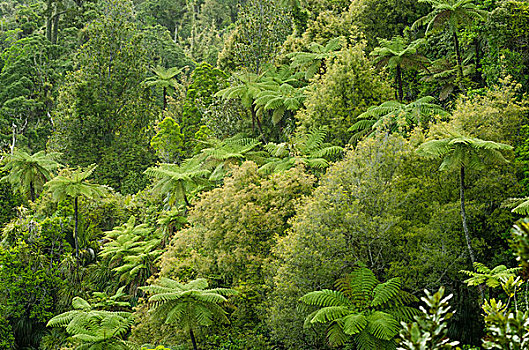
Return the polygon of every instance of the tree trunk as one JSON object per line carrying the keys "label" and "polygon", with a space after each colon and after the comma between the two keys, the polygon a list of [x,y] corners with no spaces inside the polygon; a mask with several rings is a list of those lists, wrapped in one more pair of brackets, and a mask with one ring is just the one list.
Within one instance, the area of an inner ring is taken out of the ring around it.
{"label": "tree trunk", "polygon": [[30,182],[29,186],[30,196],[31,201],[34,202],[36,198],[35,190],[33,182]]}
{"label": "tree trunk", "polygon": [[76,254],[75,252],[77,269],[78,272],[80,264],[79,258],[79,254],[78,233],[78,197],[74,197],[74,219],[75,223],[74,228],[74,239]]}
{"label": "tree trunk", "polygon": [[[468,228],[465,208],[464,189],[464,185],[465,169],[462,165],[460,172],[460,194],[461,214],[462,222],[466,241],[467,247],[472,264],[472,271],[474,268],[474,264],[476,261],[474,252],[471,243],[471,239]],[[477,286],[481,296],[481,303],[484,299],[484,285]]]}
{"label": "tree trunk", "polygon": [[185,189],[183,193],[183,197],[185,204],[184,215],[186,215],[188,211],[188,209],[190,206],[190,204],[188,200],[187,196],[185,192]]}
{"label": "tree trunk", "polygon": [[465,208],[464,189],[464,181],[465,171],[462,165],[460,172],[460,194],[461,214],[463,227],[466,241],[472,265],[476,262],[474,253],[473,249],[471,245],[471,240],[468,228]]}
{"label": "tree trunk", "polygon": [[454,45],[456,53],[457,64],[458,72],[458,83],[461,89],[463,88],[462,83],[463,78],[462,61],[461,55],[460,51],[458,38],[456,30],[454,28],[453,37]]}
{"label": "tree trunk", "polygon": [[163,109],[162,114],[163,116],[163,112],[166,110],[167,106],[167,88],[165,85],[163,88]]}
{"label": "tree trunk", "polygon": [[46,15],[47,13],[46,26],[46,37],[51,43],[52,33],[52,19],[53,15],[52,6],[52,0],[48,0],[47,2]]}
{"label": "tree trunk", "polygon": [[475,57],[475,64],[476,68],[475,73],[475,80],[479,82],[481,86],[484,86],[484,80],[480,70],[481,70],[481,60],[480,53],[481,49],[480,45],[479,38],[474,39]]}
{"label": "tree trunk", "polygon": [[255,109],[255,107],[252,103],[251,110],[252,114],[252,118],[254,119],[257,124],[258,129],[261,135],[261,137],[265,145],[267,142],[263,131],[261,122],[259,118],[256,114]]}
{"label": "tree trunk", "polygon": [[252,125],[252,132],[255,132],[255,125],[256,113],[254,109],[254,108],[253,104],[250,108],[251,109]]}
{"label": "tree trunk", "polygon": [[198,349],[195,338],[193,330],[190,327],[189,332],[193,346],[193,348],[194,350],[198,350]]}
{"label": "tree trunk", "polygon": [[398,91],[398,96],[399,102],[402,102],[403,100],[403,94],[402,71],[400,65],[397,65],[396,68],[396,79]]}
{"label": "tree trunk", "polygon": [[51,43],[53,44],[57,44],[58,31],[60,15],[57,4],[56,4],[55,8],[55,12],[53,22],[53,29],[51,37]]}

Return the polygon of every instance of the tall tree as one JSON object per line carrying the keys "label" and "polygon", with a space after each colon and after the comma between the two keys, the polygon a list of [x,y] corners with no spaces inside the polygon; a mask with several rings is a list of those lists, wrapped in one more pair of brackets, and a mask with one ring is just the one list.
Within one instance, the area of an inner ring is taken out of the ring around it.
{"label": "tall tree", "polygon": [[142,172],[154,162],[154,156],[148,146],[151,135],[149,127],[155,116],[154,99],[141,83],[145,80],[148,68],[147,53],[142,34],[136,27],[132,2],[127,0],[105,0],[102,4],[102,15],[88,25],[86,32],[88,39],[81,47],[75,56],[75,66],[79,68],[66,76],[66,82],[59,91],[58,102],[54,113],[55,129],[49,143],[49,148],[62,152],[69,165],[76,166],[88,166],[93,163],[100,165],[94,174],[98,182],[108,185],[122,192],[135,193],[146,185],[147,179],[141,176]]}
{"label": "tall tree", "polygon": [[370,54],[375,57],[376,64],[381,65],[386,65],[390,68],[395,70],[395,76],[398,101],[403,102],[403,85],[402,78],[403,70],[408,70],[416,68],[422,68],[426,69],[426,65],[428,61],[426,57],[418,53],[418,47],[425,41],[421,38],[410,43],[406,42],[404,38],[400,36],[396,36],[390,40],[380,39],[380,47],[376,47]]}
{"label": "tall tree", "polygon": [[457,60],[458,77],[460,85],[463,78],[463,62],[461,53],[458,33],[460,26],[470,24],[472,20],[484,20],[488,13],[484,10],[480,10],[473,0],[419,0],[420,3],[429,3],[433,8],[431,12],[417,20],[412,26],[412,30],[419,26],[426,25],[426,35],[435,29],[439,29],[448,26],[451,33]]}
{"label": "tall tree", "polygon": [[186,284],[182,284],[174,280],[162,277],[157,283],[149,286],[142,287],[143,291],[153,294],[148,300],[152,304],[154,311],[154,317],[164,320],[166,324],[178,325],[188,331],[193,345],[194,350],[198,350],[195,335],[196,328],[202,326],[210,326],[216,322],[225,323],[229,322],[226,313],[219,304],[227,302],[226,296],[237,295],[236,291],[232,289],[222,288],[208,289],[208,282],[204,279],[196,279]]}
{"label": "tall tree", "polygon": [[12,185],[23,193],[28,193],[30,201],[35,201],[43,185],[53,177],[53,172],[56,171],[59,165],[56,160],[60,154],[55,152],[47,153],[40,151],[31,155],[25,151],[19,150],[15,150],[13,154],[8,156],[6,163],[1,169],[10,173],[3,177],[2,181],[9,181]]}
{"label": "tall tree", "polygon": [[88,199],[92,199],[103,196],[108,191],[108,187],[88,182],[88,178],[93,174],[97,166],[93,165],[84,170],[80,168],[74,171],[64,170],[57,176],[51,180],[45,185],[49,192],[51,192],[53,200],[58,202],[69,198],[73,199],[74,213],[74,219],[75,223],[74,228],[75,253],[77,266],[78,269],[80,264],[79,257],[78,226],[79,212],[79,198],[84,197]]}
{"label": "tall tree", "polygon": [[501,163],[507,162],[500,151],[505,150],[509,150],[513,147],[506,144],[483,140],[465,135],[456,130],[449,130],[446,138],[431,140],[420,145],[416,152],[422,156],[433,159],[442,158],[442,162],[439,168],[440,171],[459,171],[459,184],[461,216],[468,252],[473,266],[476,262],[475,254],[472,246],[471,239],[468,227],[465,206],[465,175],[467,170],[478,170],[483,169],[486,163],[496,162]]}
{"label": "tall tree", "polygon": [[241,69],[252,72],[256,74],[260,74],[266,66],[274,61],[281,49],[282,44],[291,31],[291,25],[289,17],[282,6],[280,6],[277,0],[248,0],[242,5],[241,3],[237,26],[230,37],[225,41],[223,50],[219,55],[218,63],[221,69],[232,70]]}

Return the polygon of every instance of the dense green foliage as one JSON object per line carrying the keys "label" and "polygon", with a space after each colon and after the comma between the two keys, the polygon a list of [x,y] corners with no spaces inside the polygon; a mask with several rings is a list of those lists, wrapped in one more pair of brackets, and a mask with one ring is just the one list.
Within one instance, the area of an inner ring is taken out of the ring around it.
{"label": "dense green foliage", "polygon": [[365,349],[528,348],[529,223],[521,217],[529,213],[529,4],[519,0],[98,0],[4,0],[0,6],[0,349],[151,349],[254,350]]}

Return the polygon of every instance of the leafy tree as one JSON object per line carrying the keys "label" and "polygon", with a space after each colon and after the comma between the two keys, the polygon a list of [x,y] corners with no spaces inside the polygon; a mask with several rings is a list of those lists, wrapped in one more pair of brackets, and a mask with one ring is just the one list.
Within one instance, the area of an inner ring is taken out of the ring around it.
{"label": "leafy tree", "polygon": [[[64,285],[64,280],[59,270],[57,261],[54,262],[44,250],[41,242],[29,244],[22,240],[12,246],[0,245],[0,337],[0,346],[4,340],[7,344],[13,340],[16,347],[37,347],[40,338],[45,331],[43,323],[53,315],[60,288]],[[12,349],[9,347],[0,347],[2,349]],[[27,232],[28,226],[23,227]],[[35,231],[34,236],[38,236]]]}
{"label": "leafy tree", "polygon": [[399,333],[399,321],[410,320],[418,311],[405,305],[416,300],[412,295],[401,290],[400,278],[393,278],[384,283],[379,282],[371,270],[362,267],[355,270],[347,277],[337,281],[338,291],[326,289],[308,293],[299,299],[306,305],[319,307],[306,318],[305,325],[319,323],[330,323],[327,329],[327,337],[331,345],[342,345],[347,343],[352,337],[359,350],[378,349],[395,349],[394,337]]}
{"label": "leafy tree", "polygon": [[144,81],[145,85],[149,87],[162,87],[163,112],[167,109],[167,96],[169,91],[176,89],[178,82],[175,78],[180,74],[181,74],[186,67],[182,68],[172,67],[167,69],[163,67],[159,66],[152,69],[154,76],[149,78]]}
{"label": "leafy tree", "polygon": [[[233,168],[229,176],[224,179],[222,185],[202,194],[189,211],[187,225],[175,233],[160,262],[162,276],[191,280],[200,276],[215,281],[219,284],[237,289],[240,293],[233,302],[238,306],[232,318],[231,336],[226,334],[210,340],[220,347],[223,339],[226,345],[237,343],[240,349],[248,348],[264,350],[270,347],[264,322],[266,304],[269,288],[266,282],[273,248],[278,240],[291,227],[289,221],[295,214],[296,203],[311,193],[317,180],[300,166],[267,176],[260,173],[256,164],[248,161]],[[142,327],[135,330],[135,334],[144,334],[140,341],[153,343],[152,330],[162,326],[150,321],[144,321]],[[167,335],[156,335],[156,341],[170,344]]]}
{"label": "leafy tree", "polygon": [[257,74],[261,74],[268,64],[274,62],[277,55],[280,51],[281,45],[291,30],[291,24],[284,8],[278,4],[277,0],[249,0],[241,7],[238,16],[237,26],[230,36],[224,43],[224,47],[218,58],[218,64],[220,68],[229,71],[233,71],[238,68]]}
{"label": "leafy tree", "polygon": [[132,313],[124,311],[114,311],[98,310],[87,301],[79,297],[75,297],[72,301],[73,310],[62,313],[50,319],[47,324],[50,327],[64,327],[68,333],[72,335],[71,338],[76,345],[75,350],[95,350],[99,349],[120,350],[132,350],[138,348],[132,343],[122,339],[129,330],[133,323]]}
{"label": "leafy tree", "polygon": [[448,130],[448,137],[441,139],[428,141],[424,143],[417,149],[417,153],[422,156],[433,159],[442,158],[443,160],[439,168],[440,171],[452,171],[457,170],[459,173],[459,185],[461,212],[461,217],[468,251],[472,264],[476,264],[476,260],[467,223],[467,218],[465,208],[465,170],[470,170],[483,169],[485,164],[491,162],[505,163],[506,161],[500,151],[513,149],[510,145],[489,141],[467,136],[455,130]]}
{"label": "leafy tree", "polygon": [[425,290],[426,297],[420,299],[426,304],[427,309],[420,305],[421,314],[414,316],[415,321],[411,323],[402,323],[403,328],[400,332],[400,341],[397,350],[449,350],[458,345],[459,341],[452,341],[447,337],[448,329],[447,321],[453,316],[453,312],[450,312],[450,307],[448,301],[453,297],[453,293],[444,298],[445,288],[441,287],[433,296],[428,290]]}
{"label": "leafy tree", "polygon": [[109,0],[102,3],[102,15],[88,25],[86,29],[87,41],[79,49],[75,57],[76,70],[66,75],[65,82],[60,90],[53,116],[55,123],[55,130],[49,142],[49,148],[63,153],[66,162],[73,166],[99,165],[94,175],[99,183],[111,186],[119,191],[132,193],[144,187],[146,179],[141,177],[142,171],[154,162],[153,155],[148,146],[151,136],[149,127],[155,116],[154,99],[141,83],[145,80],[148,68],[147,54],[142,35],[134,22],[132,1]]}
{"label": "leafy tree", "polygon": [[458,78],[460,85],[463,78],[463,62],[460,47],[458,33],[460,26],[469,24],[473,20],[484,20],[487,12],[479,9],[473,0],[418,0],[422,2],[432,5],[433,9],[429,14],[419,19],[413,24],[412,29],[422,25],[426,25],[426,35],[432,31],[447,26],[452,35],[453,43],[456,55],[458,74]]}
{"label": "leafy tree", "polygon": [[95,164],[84,170],[80,168],[74,171],[64,170],[57,176],[44,185],[50,193],[51,192],[53,200],[59,202],[69,198],[73,199],[74,215],[74,219],[75,223],[74,228],[75,255],[78,269],[80,261],[79,253],[78,230],[79,217],[78,216],[79,198],[84,197],[88,199],[92,199],[103,196],[108,191],[107,187],[89,182],[88,179],[93,173],[97,167]]}
{"label": "leafy tree", "polygon": [[[11,327],[8,322],[4,317],[4,316],[0,316],[0,349],[10,349],[14,348],[14,344],[15,340],[12,331]],[[5,313],[3,312],[2,311],[2,315]]]}
{"label": "leafy tree", "polygon": [[228,75],[218,68],[216,68],[207,63],[202,63],[195,68],[191,75],[191,82],[187,89],[186,95],[183,106],[181,128],[184,138],[185,149],[188,155],[195,154],[196,138],[197,132],[199,132],[204,123],[212,130],[216,130],[218,127],[214,122],[210,124],[210,118],[205,116],[205,112],[209,110],[211,105],[215,100],[215,96],[218,91],[228,87]]}
{"label": "leafy tree", "polygon": [[[210,276],[222,280],[223,284],[233,285],[241,281],[261,285],[265,276],[266,261],[276,241],[277,237],[290,227],[288,220],[293,216],[296,200],[311,192],[315,179],[298,167],[269,176],[260,175],[256,163],[246,161],[239,166],[235,166],[229,176],[225,178],[222,186],[204,193],[193,207],[188,216],[189,226],[177,232],[161,261],[162,275],[183,277]],[[239,215],[243,209],[245,215]]]}
{"label": "leafy tree", "polygon": [[10,173],[1,179],[4,181],[8,181],[17,189],[21,192],[29,194],[29,199],[33,202],[35,201],[44,184],[53,177],[53,172],[56,171],[59,165],[56,160],[60,154],[52,152],[46,154],[45,151],[40,151],[31,155],[24,151],[20,150],[16,150],[13,154],[7,157],[6,163],[2,169]]}
{"label": "leafy tree", "polygon": [[154,311],[153,317],[165,320],[165,323],[180,326],[188,332],[195,350],[198,349],[194,332],[198,327],[205,326],[211,326],[217,322],[224,323],[228,323],[229,321],[223,308],[219,305],[228,301],[227,296],[236,295],[236,291],[232,289],[220,288],[208,289],[208,282],[204,279],[197,279],[184,284],[168,278],[162,277],[157,283],[149,286],[142,287],[142,290],[152,294],[149,299]]}
{"label": "leafy tree", "polygon": [[307,97],[304,103],[306,108],[297,112],[296,117],[302,125],[303,131],[307,131],[314,127],[328,126],[329,134],[333,136],[332,143],[341,146],[345,145],[350,139],[349,128],[356,120],[357,116],[364,112],[370,106],[378,104],[390,99],[390,88],[381,76],[377,74],[374,68],[364,53],[362,44],[344,48],[330,64],[325,75],[315,81],[305,90]]}
{"label": "leafy tree", "polygon": [[[410,27],[416,19],[424,15],[428,12],[428,7],[415,0],[359,0],[345,4],[348,8],[348,22],[350,26],[358,28],[356,30],[362,34],[363,39],[367,41],[367,47],[368,51],[372,51],[378,44],[379,38],[390,39],[407,31],[406,27]],[[383,21],[379,20],[383,17]]]}
{"label": "leafy tree", "polygon": [[273,249],[273,261],[269,264],[273,278],[267,306],[267,323],[272,331],[271,338],[289,348],[327,348],[321,337],[321,327],[304,330],[301,320],[305,317],[297,307],[297,300],[303,295],[314,290],[331,289],[336,280],[349,273],[360,263],[364,263],[378,275],[391,277],[400,276],[406,289],[417,293],[429,285],[452,282],[458,278],[459,271],[467,266],[457,202],[446,201],[457,187],[446,187],[450,182],[444,173],[435,172],[436,165],[422,159],[414,153],[416,141],[408,141],[396,134],[384,135],[379,134],[358,143],[354,149],[346,150],[343,159],[332,164],[326,170],[313,194],[304,198],[298,205],[295,217],[290,221],[292,226],[284,237],[280,237]]}
{"label": "leafy tree", "polygon": [[205,177],[209,174],[209,170],[201,169],[199,164],[192,160],[188,160],[180,165],[163,163],[156,167],[148,168],[145,173],[156,180],[152,191],[166,196],[166,201],[169,206],[174,205],[178,200],[183,200],[186,206],[190,206],[187,193],[191,188],[191,186],[208,183]]}
{"label": "leafy tree", "polygon": [[407,104],[395,101],[387,101],[378,106],[369,107],[367,111],[361,114],[357,117],[358,121],[350,127],[349,131],[355,132],[352,138],[358,139],[362,136],[373,132],[377,130],[386,130],[389,132],[396,132],[400,129],[405,129],[401,131],[411,131],[415,125],[421,125],[425,126],[436,116],[446,117],[449,114],[440,106],[433,103],[435,99],[429,95]]}
{"label": "leafy tree", "polygon": [[375,57],[376,64],[382,65],[386,65],[390,68],[396,70],[395,77],[397,89],[397,98],[402,103],[404,97],[403,90],[403,85],[402,78],[403,70],[409,70],[417,68],[421,68],[425,69],[428,60],[425,56],[418,54],[418,47],[424,43],[423,39],[416,40],[410,43],[406,43],[405,38],[398,36],[390,40],[380,39],[380,47],[376,47],[370,54]]}
{"label": "leafy tree", "polygon": [[184,136],[178,123],[171,117],[167,116],[160,122],[156,125],[156,133],[151,140],[151,147],[155,150],[157,155],[165,162],[176,162],[184,155]]}
{"label": "leafy tree", "polygon": [[308,52],[293,52],[288,54],[287,56],[291,61],[291,67],[294,69],[298,69],[303,72],[305,72],[305,79],[308,80],[312,79],[316,73],[324,74],[326,72],[327,62],[336,57],[338,51],[342,48],[343,38],[340,37],[329,40],[325,46],[319,44],[313,41],[308,47]]}
{"label": "leafy tree", "polygon": [[[0,52],[0,146],[4,151],[8,149],[12,152],[15,147],[27,147],[31,149],[44,149],[46,145],[46,139],[51,133],[53,121],[49,116],[53,105],[53,87],[59,79],[60,62],[57,47],[53,45],[41,35],[33,35],[21,38],[17,36],[9,46]],[[16,21],[23,22],[23,13]]]}
{"label": "leafy tree", "polygon": [[523,1],[509,0],[494,4],[489,8],[491,12],[489,20],[485,23],[484,34],[487,41],[486,48],[483,53],[481,68],[483,72],[483,77],[490,86],[497,84],[501,77],[510,76],[516,81],[520,83],[522,88],[525,92],[529,91],[528,57],[522,53],[528,48],[529,28],[528,14],[529,4]]}

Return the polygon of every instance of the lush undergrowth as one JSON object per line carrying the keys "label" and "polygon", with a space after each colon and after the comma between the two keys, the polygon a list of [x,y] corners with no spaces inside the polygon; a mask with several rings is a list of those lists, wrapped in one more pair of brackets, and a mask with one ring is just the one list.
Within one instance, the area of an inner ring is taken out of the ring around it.
{"label": "lush undergrowth", "polygon": [[515,0],[308,0],[302,1],[236,0],[8,0],[0,4],[0,227],[0,349],[227,349],[500,349],[529,348],[529,223],[523,219],[529,210],[529,56],[529,3]]}

